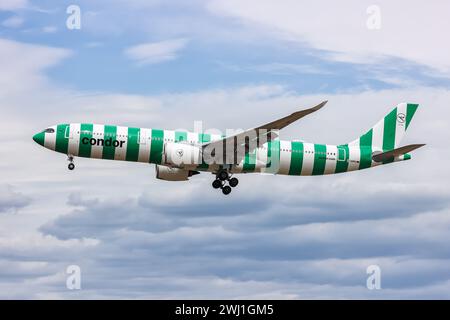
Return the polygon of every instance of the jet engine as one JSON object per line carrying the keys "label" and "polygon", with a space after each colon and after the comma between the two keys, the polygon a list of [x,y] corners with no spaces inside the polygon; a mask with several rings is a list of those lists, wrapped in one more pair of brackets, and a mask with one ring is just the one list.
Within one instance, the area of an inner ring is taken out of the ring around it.
{"label": "jet engine", "polygon": [[189,179],[189,177],[200,173],[198,171],[186,170],[177,168],[167,167],[169,166],[156,165],[156,178],[159,179],[169,181],[185,181]]}

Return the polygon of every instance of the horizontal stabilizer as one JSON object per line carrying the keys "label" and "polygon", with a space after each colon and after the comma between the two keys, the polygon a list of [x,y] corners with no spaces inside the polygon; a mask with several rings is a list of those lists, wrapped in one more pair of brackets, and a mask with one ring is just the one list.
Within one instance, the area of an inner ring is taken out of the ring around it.
{"label": "horizontal stabilizer", "polygon": [[413,145],[409,145],[394,149],[386,152],[375,154],[372,157],[373,161],[378,162],[382,162],[386,160],[400,156],[410,152],[419,148],[425,145],[426,144],[411,144]]}

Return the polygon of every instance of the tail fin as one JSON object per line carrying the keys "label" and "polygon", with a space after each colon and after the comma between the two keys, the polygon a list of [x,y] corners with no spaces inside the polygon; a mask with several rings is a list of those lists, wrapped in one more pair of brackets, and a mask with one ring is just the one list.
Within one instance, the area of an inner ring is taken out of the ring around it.
{"label": "tail fin", "polygon": [[349,143],[349,146],[356,145],[372,147],[372,150],[389,151],[398,148],[402,139],[403,138],[418,107],[418,104],[401,103],[388,114],[366,133],[357,139]]}

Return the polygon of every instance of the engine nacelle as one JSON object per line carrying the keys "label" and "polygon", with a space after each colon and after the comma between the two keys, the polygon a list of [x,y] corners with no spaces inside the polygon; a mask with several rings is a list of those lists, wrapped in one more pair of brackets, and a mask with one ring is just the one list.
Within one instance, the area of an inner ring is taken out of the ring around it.
{"label": "engine nacelle", "polygon": [[197,171],[186,170],[177,168],[167,167],[169,166],[156,165],[156,178],[163,180],[170,181],[184,181],[189,180],[187,179],[193,175],[198,174],[200,173]]}
{"label": "engine nacelle", "polygon": [[164,150],[165,163],[169,165],[181,168],[188,167],[194,167],[202,163],[202,153],[200,147],[188,144],[178,143],[166,143]]}

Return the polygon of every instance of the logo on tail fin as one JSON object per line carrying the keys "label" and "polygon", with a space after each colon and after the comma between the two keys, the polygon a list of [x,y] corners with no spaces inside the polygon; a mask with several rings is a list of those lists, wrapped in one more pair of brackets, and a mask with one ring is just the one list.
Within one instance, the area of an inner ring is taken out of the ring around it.
{"label": "logo on tail fin", "polygon": [[401,142],[418,107],[418,104],[404,103],[400,103],[383,118],[364,134],[357,139],[349,143],[350,146],[364,146],[373,150],[384,151],[392,150],[399,147]]}

